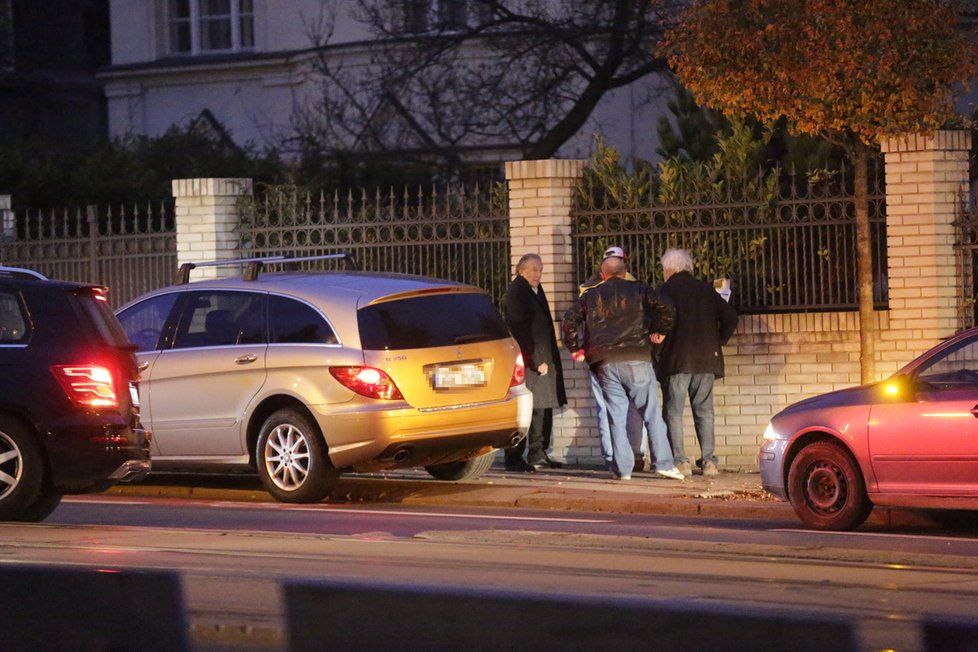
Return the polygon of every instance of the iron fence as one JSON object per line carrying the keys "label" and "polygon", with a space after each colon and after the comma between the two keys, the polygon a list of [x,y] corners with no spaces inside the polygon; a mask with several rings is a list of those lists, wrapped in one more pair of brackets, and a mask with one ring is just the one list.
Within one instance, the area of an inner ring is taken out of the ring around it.
{"label": "iron fence", "polygon": [[413,274],[453,280],[481,287],[498,302],[509,280],[509,226],[504,186],[497,184],[488,186],[417,187],[394,190],[307,191],[291,186],[271,186],[258,189],[255,198],[243,198],[240,247],[243,256],[291,255],[302,256],[344,252],[352,253],[362,269]]}
{"label": "iron fence", "polygon": [[978,277],[978,209],[963,201],[954,225],[957,230],[957,235],[955,245],[958,255],[957,265],[960,279],[960,298],[961,322],[964,328],[970,328],[978,325],[978,287],[975,282]]}
{"label": "iron fence", "polygon": [[[691,250],[699,277],[730,279],[733,301],[741,313],[855,310],[859,307],[856,267],[855,208],[851,176],[843,169],[816,183],[801,175],[775,175],[770,182],[759,178],[737,183],[713,182],[706,191],[688,184],[683,193],[669,193],[670,203],[656,201],[666,193],[649,192],[639,206],[617,206],[609,194],[583,184],[573,216],[576,272],[581,282],[595,271],[607,246],[620,245],[628,252],[631,271],[638,278],[656,285],[663,280],[659,257],[669,246]],[[881,174],[870,173],[870,218],[872,237],[874,305],[881,310],[887,307],[885,196]]]}
{"label": "iron fence", "polygon": [[3,265],[30,268],[52,278],[82,282],[92,282],[109,286],[112,305],[119,306],[143,293],[170,283],[177,265],[175,222],[172,203],[124,206],[94,206],[54,209],[20,209],[7,216],[0,232],[0,261]]}

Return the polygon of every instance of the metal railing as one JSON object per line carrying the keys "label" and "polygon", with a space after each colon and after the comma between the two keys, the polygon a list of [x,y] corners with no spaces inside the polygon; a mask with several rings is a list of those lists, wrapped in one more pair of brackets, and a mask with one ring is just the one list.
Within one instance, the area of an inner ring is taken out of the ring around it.
{"label": "metal railing", "polygon": [[34,269],[49,278],[108,285],[113,305],[118,306],[146,292],[170,283],[177,263],[175,222],[172,204],[125,206],[94,206],[54,209],[22,209],[14,212],[12,219],[5,220],[0,237],[0,264]]}
{"label": "metal railing", "polygon": [[271,186],[259,189],[254,198],[243,198],[241,207],[240,248],[242,256],[292,255],[306,256],[349,251],[364,270],[415,274],[458,281],[482,287],[498,302],[510,280],[509,259],[509,225],[504,188],[499,184],[487,186],[416,187],[393,190],[308,191],[292,186]]}
{"label": "metal railing", "polygon": [[957,230],[955,245],[958,255],[957,265],[960,282],[960,313],[962,327],[969,328],[978,325],[978,285],[976,281],[978,277],[978,210],[965,199],[961,204],[957,218],[954,223]]}
{"label": "metal railing", "polygon": [[[652,196],[637,206],[616,207],[600,189],[583,187],[573,215],[576,271],[581,282],[595,271],[607,246],[622,246],[629,255],[631,271],[639,279],[656,285],[663,280],[659,257],[669,246],[691,250],[698,277],[730,279],[735,304],[742,313],[854,310],[858,307],[855,236],[855,206],[850,177],[843,168],[828,182],[812,183],[795,175],[786,175],[772,183],[758,183],[758,179],[712,187],[710,193],[694,190],[683,193],[680,202],[660,203]],[[885,196],[880,176],[871,172],[869,201],[872,238],[874,303],[878,309],[887,306]]]}

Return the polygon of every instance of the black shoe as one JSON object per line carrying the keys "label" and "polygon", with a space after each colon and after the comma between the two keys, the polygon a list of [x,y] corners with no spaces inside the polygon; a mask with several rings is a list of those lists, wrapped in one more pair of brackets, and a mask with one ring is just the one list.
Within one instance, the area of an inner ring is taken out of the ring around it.
{"label": "black shoe", "polygon": [[543,459],[536,461],[530,463],[532,467],[538,470],[546,468],[555,469],[563,468],[564,464],[560,462],[553,460],[548,457],[543,458]]}
{"label": "black shoe", "polygon": [[537,470],[533,466],[521,459],[512,463],[506,463],[505,467],[507,471],[517,473],[533,473]]}

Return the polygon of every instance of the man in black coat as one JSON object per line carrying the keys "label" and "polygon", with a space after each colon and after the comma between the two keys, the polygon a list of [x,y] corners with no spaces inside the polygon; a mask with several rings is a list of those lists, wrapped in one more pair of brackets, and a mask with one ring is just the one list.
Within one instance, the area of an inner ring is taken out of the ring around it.
{"label": "man in black coat", "polygon": [[724,376],[724,367],[722,349],[736,329],[738,318],[736,311],[711,285],[692,276],[693,263],[690,252],[680,249],[668,249],[661,257],[665,281],[658,291],[673,303],[676,309],[674,328],[665,340],[658,357],[657,372],[662,379],[663,411],[675,463],[682,473],[689,475],[693,469],[684,447],[683,416],[686,396],[689,395],[696,435],[701,451],[697,464],[704,475],[715,475],[719,472],[715,447],[713,386],[715,378]]}
{"label": "man in black coat", "polygon": [[[526,386],[533,394],[534,401],[531,422],[527,437],[516,446],[505,451],[506,470],[518,472],[531,472],[543,467],[558,468],[563,464],[550,459],[547,453],[551,442],[553,419],[553,408],[563,406],[567,403],[559,351],[554,331],[553,320],[545,293],[540,284],[543,268],[542,259],[537,253],[523,255],[516,266],[516,275],[506,291],[502,301],[503,316],[514,338],[520,347],[525,367]],[[527,460],[523,461],[523,453],[528,447]]]}

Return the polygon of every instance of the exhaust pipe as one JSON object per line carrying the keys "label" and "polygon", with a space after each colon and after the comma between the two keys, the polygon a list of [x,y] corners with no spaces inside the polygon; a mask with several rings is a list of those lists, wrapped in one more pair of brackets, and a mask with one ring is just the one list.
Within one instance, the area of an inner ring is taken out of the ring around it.
{"label": "exhaust pipe", "polygon": [[396,450],[393,455],[392,458],[395,462],[400,463],[405,461],[411,456],[413,451],[410,447],[403,447]]}

